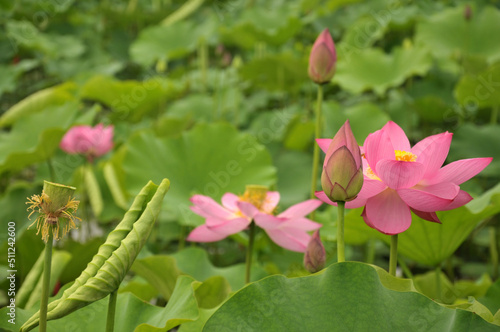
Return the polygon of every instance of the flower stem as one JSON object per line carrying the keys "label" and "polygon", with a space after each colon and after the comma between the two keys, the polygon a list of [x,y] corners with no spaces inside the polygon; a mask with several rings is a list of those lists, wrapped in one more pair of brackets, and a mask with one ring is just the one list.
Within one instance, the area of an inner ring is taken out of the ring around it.
{"label": "flower stem", "polygon": [[389,272],[392,276],[396,276],[397,260],[397,254],[398,238],[398,234],[396,234],[391,236],[390,253]]}
{"label": "flower stem", "polygon": [[[321,132],[321,112],[323,96],[323,86],[318,84],[317,101],[315,119],[315,139],[320,138]],[[315,198],[315,193],[317,185],[318,170],[319,162],[319,148],[318,144],[314,143],[313,162],[312,176],[311,183],[311,198]],[[314,210],[310,215],[311,219],[314,219]]]}
{"label": "flower stem", "polygon": [[493,280],[494,280],[498,277],[499,267],[499,260],[498,245],[497,238],[496,229],[493,225],[489,227],[490,249],[490,254],[492,262],[493,271],[492,276]]}
{"label": "flower stem", "polygon": [[47,161],[47,163],[49,171],[51,182],[55,182],[56,181],[54,168],[52,162],[51,158],[48,158]]}
{"label": "flower stem", "polygon": [[337,202],[338,207],[337,209],[338,213],[337,226],[337,252],[338,262],[345,262],[345,255],[344,232],[344,218],[345,202],[341,201]]}
{"label": "flower stem", "polygon": [[253,247],[255,235],[255,224],[253,221],[250,223],[249,230],[249,237],[246,255],[246,266],[245,283],[249,284],[250,280],[250,277],[252,261]]}
{"label": "flower stem", "polygon": [[443,302],[441,298],[442,297],[442,293],[441,274],[441,267],[442,266],[438,265],[435,270],[436,280],[436,301],[443,303],[441,302]]}
{"label": "flower stem", "polygon": [[49,295],[50,280],[51,270],[52,252],[53,242],[53,234],[49,229],[48,239],[45,246],[44,263],[43,277],[42,282],[42,288],[40,308],[39,331],[42,332],[47,332],[47,311]]}
{"label": "flower stem", "polygon": [[112,332],[114,331],[115,313],[117,297],[117,290],[116,290],[110,293],[110,295],[108,305],[107,317],[106,326],[106,332]]}

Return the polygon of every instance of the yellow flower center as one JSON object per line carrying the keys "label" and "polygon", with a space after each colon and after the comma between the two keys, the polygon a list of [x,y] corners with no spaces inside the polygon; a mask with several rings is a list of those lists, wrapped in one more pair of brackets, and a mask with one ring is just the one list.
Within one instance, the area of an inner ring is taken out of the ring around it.
{"label": "yellow flower center", "polygon": [[249,203],[255,206],[257,209],[262,210],[262,207],[266,200],[268,188],[266,186],[252,185],[248,185],[243,195],[240,196],[241,201],[244,201]]}
{"label": "yellow flower center", "polygon": [[416,155],[410,152],[398,150],[395,150],[395,154],[396,160],[401,161],[413,162],[416,161],[417,157]]}

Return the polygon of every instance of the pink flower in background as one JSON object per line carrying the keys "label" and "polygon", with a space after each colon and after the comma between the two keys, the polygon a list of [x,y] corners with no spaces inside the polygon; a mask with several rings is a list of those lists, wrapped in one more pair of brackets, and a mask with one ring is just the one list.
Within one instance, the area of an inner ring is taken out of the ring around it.
{"label": "pink flower in background", "polygon": [[102,156],[111,150],[113,146],[113,126],[104,127],[104,124],[99,124],[94,127],[83,125],[72,127],[64,136],[60,143],[60,148],[70,154],[84,154],[91,163],[95,157]]}
{"label": "pink flower in background", "polygon": [[[449,151],[452,134],[447,132],[427,137],[411,147],[409,141],[404,132],[396,123],[390,121],[381,129],[369,135],[366,139],[363,146],[364,154],[363,162],[364,178],[364,184],[356,199],[346,203],[346,208],[355,208],[365,206],[362,215],[367,225],[385,234],[398,234],[408,229],[411,223],[411,210],[420,217],[426,220],[440,223],[435,211],[450,210],[464,205],[473,199],[468,193],[460,189],[459,185],[468,180],[480,172],[491,162],[492,158],[478,158],[459,160],[442,167]],[[334,205],[323,192],[316,192],[316,196],[326,203]],[[328,140],[317,140],[323,152],[329,144]]]}
{"label": "pink flower in background", "polygon": [[222,198],[222,206],[209,197],[201,195],[196,195],[191,198],[192,205],[191,210],[206,219],[205,224],[197,227],[189,234],[187,240],[197,242],[212,242],[221,240],[232,234],[245,230],[254,219],[256,225],[264,229],[273,241],[284,248],[295,251],[304,252],[311,237],[306,231],[318,229],[322,226],[304,217],[323,203],[317,200],[309,200],[295,205],[276,216],[272,215],[281,197],[278,192],[253,190],[248,190],[241,197],[231,193],[224,194]]}
{"label": "pink flower in background", "polygon": [[332,38],[328,30],[329,29],[324,29],[317,38],[311,50],[309,60],[308,75],[315,83],[320,84],[328,83],[334,75],[336,70],[336,63],[337,59],[335,46]]}

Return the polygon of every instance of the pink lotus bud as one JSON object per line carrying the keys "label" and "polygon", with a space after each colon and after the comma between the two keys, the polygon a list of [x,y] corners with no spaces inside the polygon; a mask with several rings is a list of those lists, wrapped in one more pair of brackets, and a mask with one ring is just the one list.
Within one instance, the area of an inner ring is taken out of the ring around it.
{"label": "pink lotus bud", "polygon": [[356,198],[362,187],[363,183],[363,175],[360,149],[352,132],[348,121],[347,120],[337,133],[331,142],[326,153],[321,179],[322,189],[332,202],[345,201],[350,201]]}
{"label": "pink lotus bud", "polygon": [[319,230],[316,230],[308,243],[306,251],[304,257],[304,266],[309,272],[314,273],[321,270],[325,264],[326,256],[325,249],[321,241],[319,234]]}
{"label": "pink lotus bud", "polygon": [[60,146],[61,149],[70,154],[84,154],[91,163],[95,157],[102,156],[111,150],[113,146],[113,126],[104,127],[101,123],[94,127],[82,125],[73,127],[66,133],[61,141]]}
{"label": "pink lotus bud", "polygon": [[470,21],[472,17],[472,9],[470,5],[468,3],[465,7],[464,12],[464,17],[466,21]]}
{"label": "pink lotus bud", "polygon": [[315,41],[310,53],[308,73],[311,80],[318,84],[324,84],[329,82],[335,74],[337,57],[334,43],[328,29],[324,29]]}

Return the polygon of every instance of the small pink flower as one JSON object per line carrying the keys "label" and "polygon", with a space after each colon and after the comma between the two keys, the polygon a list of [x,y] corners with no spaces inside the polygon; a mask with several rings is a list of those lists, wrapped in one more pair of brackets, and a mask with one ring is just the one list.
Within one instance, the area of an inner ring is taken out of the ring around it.
{"label": "small pink flower", "polygon": [[[468,193],[460,189],[459,185],[468,180],[480,172],[491,162],[492,158],[475,158],[456,161],[441,168],[447,156],[453,134],[447,132],[427,137],[411,147],[409,141],[404,132],[396,123],[390,121],[381,129],[369,135],[363,145],[364,156],[363,160],[364,184],[356,199],[346,203],[346,208],[355,208],[364,206],[363,217],[367,225],[385,234],[398,234],[408,229],[411,223],[411,210],[420,217],[426,220],[440,223],[435,211],[450,210],[464,205],[473,199]],[[316,196],[324,202],[334,205],[323,192],[316,192]],[[322,139],[317,141],[324,152],[330,140]]]}
{"label": "small pink flower", "polygon": [[311,200],[294,205],[276,217],[272,215],[279,201],[280,197],[279,192],[267,191],[261,199],[246,195],[240,196],[230,193],[224,194],[222,198],[222,206],[209,197],[197,194],[190,199],[193,204],[191,210],[206,219],[205,224],[197,227],[189,234],[187,240],[197,242],[212,242],[221,240],[232,234],[245,230],[250,224],[254,220],[257,225],[264,229],[273,241],[284,248],[295,251],[304,252],[311,237],[306,231],[318,229],[322,226],[305,218],[306,215],[323,203],[317,200]]}
{"label": "small pink flower", "polygon": [[84,154],[91,163],[95,158],[104,155],[112,149],[113,145],[113,126],[104,127],[103,124],[99,124],[94,127],[83,125],[72,127],[64,136],[60,143],[60,148],[70,154]]}
{"label": "small pink flower", "polygon": [[328,83],[334,75],[336,70],[336,63],[337,59],[335,46],[332,38],[328,30],[329,29],[324,29],[318,37],[312,47],[309,59],[309,63],[308,72],[309,76],[315,83],[320,84]]}

